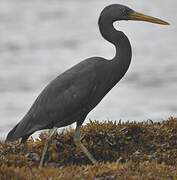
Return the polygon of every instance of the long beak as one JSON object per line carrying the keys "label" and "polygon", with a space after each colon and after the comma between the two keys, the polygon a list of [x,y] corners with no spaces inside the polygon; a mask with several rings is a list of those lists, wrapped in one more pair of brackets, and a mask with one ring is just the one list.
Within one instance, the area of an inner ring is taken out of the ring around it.
{"label": "long beak", "polygon": [[151,16],[145,15],[141,13],[135,12],[133,12],[133,13],[129,15],[130,20],[143,21],[154,23],[164,25],[171,25],[167,22],[162,20]]}

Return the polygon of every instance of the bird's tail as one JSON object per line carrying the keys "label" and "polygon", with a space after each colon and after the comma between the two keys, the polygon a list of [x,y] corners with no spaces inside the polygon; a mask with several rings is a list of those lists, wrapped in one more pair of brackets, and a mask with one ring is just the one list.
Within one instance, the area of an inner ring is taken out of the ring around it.
{"label": "bird's tail", "polygon": [[18,126],[18,123],[8,134],[6,140],[7,141],[14,141],[19,139],[19,138],[16,134],[16,130]]}

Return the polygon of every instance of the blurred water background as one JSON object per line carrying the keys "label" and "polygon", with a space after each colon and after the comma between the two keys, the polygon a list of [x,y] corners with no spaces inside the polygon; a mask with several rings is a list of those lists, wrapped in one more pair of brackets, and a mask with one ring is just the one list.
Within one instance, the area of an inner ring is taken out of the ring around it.
{"label": "blurred water background", "polygon": [[107,58],[113,58],[115,51],[113,46],[104,40],[99,33],[97,22],[101,10],[107,5],[114,3],[121,3],[129,6],[135,10],[159,17],[170,22],[172,26],[166,27],[152,24],[136,22],[126,22],[116,23],[115,27],[125,32],[130,39],[133,49],[133,59],[129,70],[124,78],[118,84],[88,116],[86,123],[89,119],[108,120],[136,120],[140,121],[149,119],[156,120],[161,120],[171,116],[177,116],[177,58],[177,19],[176,13],[177,1],[173,0],[166,1],[156,0],[143,1],[139,0],[134,1],[130,0],[76,0],[78,1],[68,0],[63,1],[59,0],[0,0],[0,131],[1,137],[5,137],[6,133],[22,118],[43,88],[48,83],[59,74],[87,57],[96,56],[101,56]]}

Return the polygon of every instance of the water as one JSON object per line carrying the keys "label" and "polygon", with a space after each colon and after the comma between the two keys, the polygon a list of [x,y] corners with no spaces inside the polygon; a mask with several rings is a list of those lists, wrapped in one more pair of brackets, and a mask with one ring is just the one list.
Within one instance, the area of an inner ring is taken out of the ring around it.
{"label": "water", "polygon": [[133,56],[132,63],[129,70],[124,78],[88,116],[87,118],[103,120],[109,119],[114,120],[124,119],[125,120],[143,120],[147,119],[160,120],[164,119],[177,113],[177,63],[176,59],[177,55],[177,29],[176,9],[177,3],[175,0],[166,1],[154,0],[145,1],[137,0],[136,2],[129,0],[110,1],[106,0],[75,1],[69,0],[64,1],[56,0],[33,0],[29,1],[17,0],[1,0],[0,3],[0,106],[0,134],[4,137],[9,130],[20,120],[27,111],[44,86],[59,74],[75,64],[88,57],[95,56],[100,56],[108,58],[112,58],[115,52],[113,46],[108,43],[100,36],[97,25],[97,21],[100,11],[107,5],[113,3],[122,3],[142,12],[159,17],[169,21],[172,25],[167,27],[144,23],[136,22],[126,22],[116,23],[115,27],[120,29],[126,33],[130,40],[133,48]]}

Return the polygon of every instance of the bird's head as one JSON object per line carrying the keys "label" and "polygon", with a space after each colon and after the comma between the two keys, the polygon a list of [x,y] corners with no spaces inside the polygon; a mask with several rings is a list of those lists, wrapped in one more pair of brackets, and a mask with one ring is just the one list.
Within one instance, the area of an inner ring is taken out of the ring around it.
{"label": "bird's head", "polygon": [[[104,8],[104,9],[101,14],[101,17],[109,17],[112,21],[113,22],[120,20],[127,20],[144,21],[159,24],[165,25],[169,25],[169,23],[160,19],[150,16],[139,13],[133,10],[126,6],[118,4],[113,4]],[[106,15],[110,14],[109,15],[109,16]]]}

